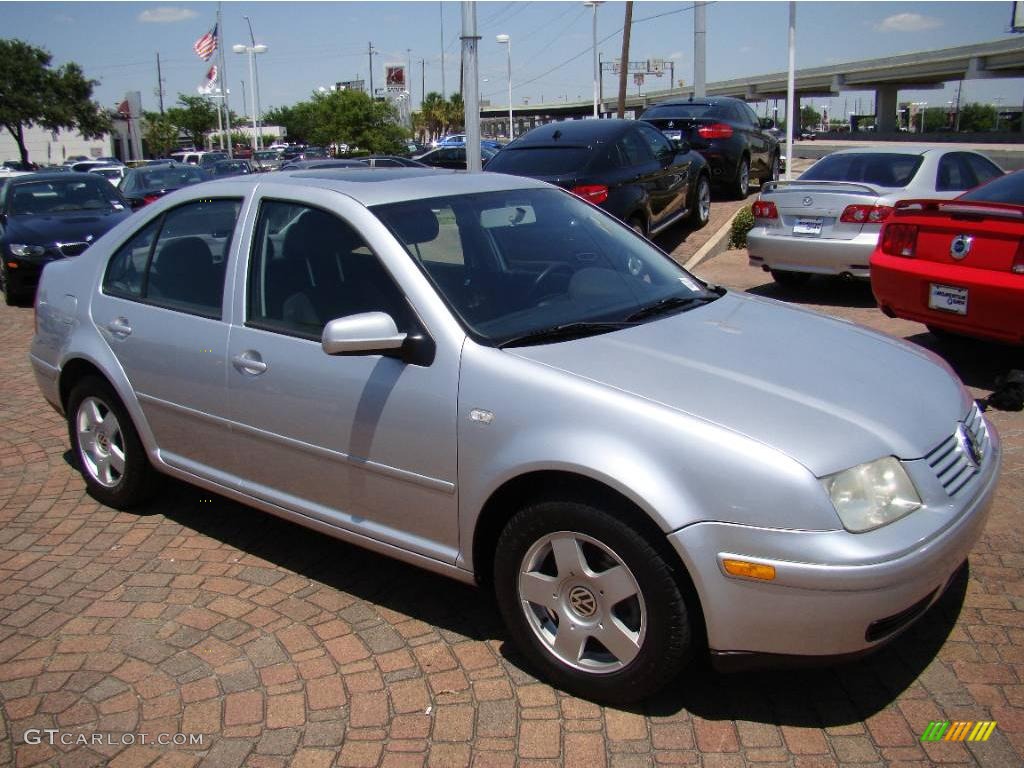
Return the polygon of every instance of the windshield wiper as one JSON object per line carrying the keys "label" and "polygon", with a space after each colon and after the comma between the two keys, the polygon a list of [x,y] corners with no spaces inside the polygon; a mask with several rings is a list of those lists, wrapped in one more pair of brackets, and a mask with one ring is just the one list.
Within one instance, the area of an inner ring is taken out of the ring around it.
{"label": "windshield wiper", "polygon": [[531,332],[505,341],[498,345],[501,348],[530,345],[536,343],[559,341],[599,334],[621,329],[633,325],[633,323],[624,321],[604,322],[585,322],[581,321],[559,325]]}
{"label": "windshield wiper", "polygon": [[679,309],[688,308],[712,301],[718,296],[699,295],[686,297],[676,296],[667,297],[636,311],[625,318],[625,322],[635,322],[656,315]]}

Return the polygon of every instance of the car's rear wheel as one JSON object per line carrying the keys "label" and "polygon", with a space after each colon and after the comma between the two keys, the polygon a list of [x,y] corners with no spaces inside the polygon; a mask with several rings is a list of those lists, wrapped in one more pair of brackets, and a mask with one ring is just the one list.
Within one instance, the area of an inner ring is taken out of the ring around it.
{"label": "car's rear wheel", "polygon": [[529,505],[511,518],[498,541],[494,569],[496,598],[510,632],[529,661],[550,681],[568,692],[597,701],[621,704],[645,698],[670,682],[686,661],[692,645],[691,624],[687,608],[673,571],[659,551],[640,533],[617,516],[581,501],[551,500]]}
{"label": "car's rear wheel", "polygon": [[772,269],[771,274],[775,282],[785,287],[792,287],[792,288],[804,286],[811,279],[811,274],[807,273]]}
{"label": "car's rear wheel", "polygon": [[699,228],[705,226],[708,222],[710,217],[711,201],[710,183],[706,175],[701,174],[698,179],[690,206],[689,221],[694,228]]}
{"label": "car's rear wheel", "polygon": [[763,188],[767,182],[779,180],[780,166],[779,155],[775,155],[773,155],[768,175],[760,179],[760,186]]}
{"label": "car's rear wheel", "polygon": [[83,379],[74,386],[69,396],[67,411],[70,443],[89,492],[97,501],[117,509],[126,509],[145,501],[155,490],[159,476],[151,466],[129,415],[112,387],[103,379],[93,376]]}
{"label": "car's rear wheel", "polygon": [[750,171],[749,157],[743,156],[739,162],[732,186],[732,195],[738,199],[745,199],[749,193]]}

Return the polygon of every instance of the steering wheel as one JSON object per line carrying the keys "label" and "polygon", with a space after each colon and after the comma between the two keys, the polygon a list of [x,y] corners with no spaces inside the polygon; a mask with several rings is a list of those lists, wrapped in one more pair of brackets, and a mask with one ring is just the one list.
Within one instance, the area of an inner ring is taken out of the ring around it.
{"label": "steering wheel", "polygon": [[532,302],[540,293],[540,288],[547,279],[554,274],[560,271],[564,271],[568,272],[570,276],[575,273],[575,269],[569,264],[564,262],[557,262],[551,264],[540,272],[534,280],[530,288],[527,293],[527,301]]}

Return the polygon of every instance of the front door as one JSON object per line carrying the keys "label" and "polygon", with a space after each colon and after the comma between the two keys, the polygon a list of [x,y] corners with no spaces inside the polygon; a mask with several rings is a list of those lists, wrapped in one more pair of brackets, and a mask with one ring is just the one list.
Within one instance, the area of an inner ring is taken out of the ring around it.
{"label": "front door", "polygon": [[396,282],[344,213],[356,203],[334,193],[316,192],[310,200],[264,199],[260,204],[248,260],[246,300],[242,320],[232,325],[228,345],[228,394],[236,443],[235,470],[247,492],[325,523],[454,564],[457,555],[456,450],[458,355],[439,356],[429,365],[417,365],[384,355],[328,356],[319,343],[325,323],[339,317],[373,311],[389,313],[401,332],[416,333],[426,331]]}

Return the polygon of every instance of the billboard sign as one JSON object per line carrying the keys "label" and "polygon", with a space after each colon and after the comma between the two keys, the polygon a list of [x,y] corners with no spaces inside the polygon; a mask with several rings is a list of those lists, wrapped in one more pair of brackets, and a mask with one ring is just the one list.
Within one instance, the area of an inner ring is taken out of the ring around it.
{"label": "billboard sign", "polygon": [[362,92],[366,91],[364,80],[360,79],[359,80],[341,81],[337,82],[335,87],[337,91],[350,90],[354,90]]}
{"label": "billboard sign", "polygon": [[386,65],[386,87],[389,92],[400,92],[406,90],[406,69],[405,65],[399,64]]}

